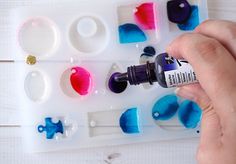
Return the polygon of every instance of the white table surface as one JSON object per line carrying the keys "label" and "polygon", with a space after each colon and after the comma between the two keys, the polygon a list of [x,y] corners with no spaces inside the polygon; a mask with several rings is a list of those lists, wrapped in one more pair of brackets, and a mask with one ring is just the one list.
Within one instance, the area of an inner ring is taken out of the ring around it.
{"label": "white table surface", "polygon": [[[112,147],[87,149],[65,152],[41,154],[25,154],[23,151],[24,144],[23,146],[21,139],[19,123],[19,112],[16,103],[17,97],[15,97],[15,85],[17,81],[15,77],[17,73],[14,69],[14,64],[10,63],[0,63],[0,164],[11,164],[15,163],[26,164],[37,164],[41,163],[46,164],[62,164],[66,163],[71,164],[142,164],[196,164],[195,156],[198,144],[198,139],[192,139],[185,141],[157,142],[132,145],[128,145]],[[12,54],[9,53],[11,32],[10,31],[9,10],[17,6],[34,6],[42,4],[54,5],[56,3],[73,3],[73,0],[0,0],[0,60],[7,59],[11,59]],[[236,21],[236,0],[208,0],[209,14],[210,18],[232,20]]]}

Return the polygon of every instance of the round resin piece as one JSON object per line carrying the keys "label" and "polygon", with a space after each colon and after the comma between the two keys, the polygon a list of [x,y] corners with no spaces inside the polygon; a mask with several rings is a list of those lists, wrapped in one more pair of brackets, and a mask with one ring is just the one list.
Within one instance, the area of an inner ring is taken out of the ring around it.
{"label": "round resin piece", "polygon": [[117,93],[121,93],[125,91],[128,85],[128,83],[126,82],[117,82],[115,79],[116,76],[122,73],[117,72],[113,74],[112,75],[109,80],[108,85],[109,89],[113,92],[119,94]]}
{"label": "round resin piece", "polygon": [[75,67],[73,68],[72,69],[72,73],[70,78],[71,84],[73,88],[78,94],[83,96],[88,94],[91,90],[92,86],[92,79],[90,73],[88,71],[81,67]]}
{"label": "round resin piece", "polygon": [[170,0],[172,1],[168,1],[167,4],[168,17],[171,22],[181,24],[185,23],[189,18],[191,14],[191,7],[189,3],[185,0]]}

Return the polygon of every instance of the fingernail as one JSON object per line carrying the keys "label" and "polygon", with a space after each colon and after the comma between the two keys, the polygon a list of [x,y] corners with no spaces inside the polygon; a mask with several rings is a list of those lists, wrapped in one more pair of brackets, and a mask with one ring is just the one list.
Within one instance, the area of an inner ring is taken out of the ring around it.
{"label": "fingernail", "polygon": [[181,97],[186,99],[194,101],[196,99],[196,95],[183,87],[179,88],[178,87],[175,91],[176,94]]}

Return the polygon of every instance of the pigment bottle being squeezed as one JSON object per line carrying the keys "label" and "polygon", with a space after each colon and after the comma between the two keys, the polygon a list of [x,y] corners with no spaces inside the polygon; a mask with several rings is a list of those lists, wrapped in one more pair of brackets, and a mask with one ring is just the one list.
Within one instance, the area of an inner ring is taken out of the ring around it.
{"label": "pigment bottle being squeezed", "polygon": [[127,82],[127,81],[132,85],[138,85],[144,83],[150,83],[152,86],[154,82],[158,82],[162,87],[167,88],[176,87],[190,84],[199,82],[197,81],[196,75],[192,67],[187,61],[183,60],[179,60],[174,58],[170,56],[166,53],[164,53],[157,56],[154,63],[146,62],[148,63],[144,65],[134,66],[128,67],[127,71],[128,72],[120,74],[116,74],[113,79],[117,82]]}

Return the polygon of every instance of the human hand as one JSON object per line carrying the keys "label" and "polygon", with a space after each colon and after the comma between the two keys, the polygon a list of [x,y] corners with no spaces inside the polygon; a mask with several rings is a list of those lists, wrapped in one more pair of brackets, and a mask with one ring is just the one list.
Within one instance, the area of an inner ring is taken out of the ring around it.
{"label": "human hand", "polygon": [[180,96],[195,101],[203,109],[203,113],[200,144],[198,150],[197,159],[200,164],[236,164],[236,23],[225,21],[219,21],[209,20],[200,25],[195,31],[194,33],[183,35],[174,40],[167,49],[167,52],[176,58],[185,58],[193,66],[200,84],[185,86],[178,88],[176,92]]}

